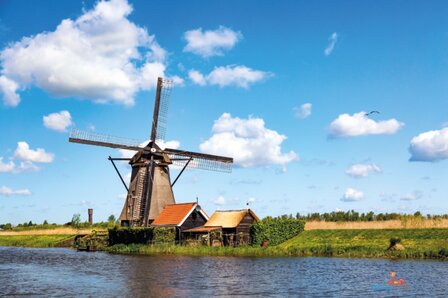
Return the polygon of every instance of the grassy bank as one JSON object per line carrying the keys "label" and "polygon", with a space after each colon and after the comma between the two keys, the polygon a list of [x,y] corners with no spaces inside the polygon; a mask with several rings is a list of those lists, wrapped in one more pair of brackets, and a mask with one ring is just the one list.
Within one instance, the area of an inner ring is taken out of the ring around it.
{"label": "grassy bank", "polygon": [[38,247],[42,248],[49,247],[68,247],[72,246],[75,235],[60,234],[56,235],[55,234],[51,235],[0,235],[0,246],[9,246],[32,247]]}
{"label": "grassy bank", "polygon": [[107,251],[112,253],[127,254],[152,255],[172,255],[195,256],[283,256],[285,253],[284,249],[281,249],[277,247],[264,248],[247,246],[239,247],[209,247],[207,246],[191,247],[175,245],[153,245],[133,244],[127,245],[120,244],[107,248]]}
{"label": "grassy bank", "polygon": [[[375,229],[333,230],[315,230],[305,231],[293,238],[279,245],[265,248],[248,246],[236,247],[193,247],[169,245],[139,245],[135,244],[127,245],[119,244],[105,249],[112,253],[152,255],[177,255],[200,256],[312,256],[387,258],[439,259],[448,260],[448,229],[433,228],[435,229],[385,229],[381,230]],[[70,234],[22,235],[0,235],[0,246],[49,247],[70,246],[76,234]],[[387,251],[391,238],[400,238],[405,250]]]}
{"label": "grassy bank", "polygon": [[305,226],[305,230],[322,230],[345,229],[417,229],[446,228],[448,228],[448,219],[426,219],[422,217],[402,216],[402,218],[398,220],[372,221],[341,221],[337,222],[323,221],[307,221]]}
{"label": "grassy bank", "polygon": [[5,236],[17,236],[30,235],[28,236],[35,235],[68,235],[89,234],[95,231],[107,231],[103,228],[97,229],[91,228],[77,229],[69,227],[55,227],[57,228],[39,229],[11,230],[0,231],[0,237]]}
{"label": "grassy bank", "polygon": [[[386,229],[384,230],[318,230],[306,231],[295,237],[281,244],[280,248],[287,250],[291,255],[314,256],[330,256],[353,257],[386,257],[409,258],[427,258],[446,259],[448,256],[448,229]],[[387,251],[391,238],[401,238],[401,243],[405,249],[400,251]]]}
{"label": "grassy bank", "polygon": [[[163,254],[172,255],[205,256],[322,256],[345,257],[413,258],[443,259],[448,261],[448,229],[394,229],[392,230],[322,230],[304,231],[300,235],[274,247],[263,248],[259,247],[191,247],[168,245],[116,245],[108,248],[108,252],[128,254],[159,255]],[[402,239],[401,244],[406,248],[402,251],[387,251],[390,241],[393,237]]]}

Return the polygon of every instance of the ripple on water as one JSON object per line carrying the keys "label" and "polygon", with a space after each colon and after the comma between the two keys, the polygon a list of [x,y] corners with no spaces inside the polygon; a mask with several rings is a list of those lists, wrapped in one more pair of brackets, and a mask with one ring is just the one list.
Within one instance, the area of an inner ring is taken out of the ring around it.
{"label": "ripple on water", "polygon": [[[381,259],[309,258],[257,258],[233,257],[139,256],[112,255],[100,252],[94,253],[79,252],[68,249],[40,249],[0,247],[0,295],[81,296],[104,297],[109,296],[164,297],[217,296],[247,296],[270,297],[302,296],[329,297],[354,297],[368,295],[378,297],[405,296],[421,296],[444,297],[448,290],[446,279],[448,268],[448,262],[411,260],[394,261]],[[384,287],[390,271],[395,271],[408,282],[406,286],[391,288]]]}

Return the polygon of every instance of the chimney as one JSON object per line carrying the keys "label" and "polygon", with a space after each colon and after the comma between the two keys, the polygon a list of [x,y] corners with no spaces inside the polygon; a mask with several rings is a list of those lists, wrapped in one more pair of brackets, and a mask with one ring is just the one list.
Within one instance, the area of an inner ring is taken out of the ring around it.
{"label": "chimney", "polygon": [[92,225],[93,223],[93,209],[89,208],[88,211],[88,219],[89,225]]}

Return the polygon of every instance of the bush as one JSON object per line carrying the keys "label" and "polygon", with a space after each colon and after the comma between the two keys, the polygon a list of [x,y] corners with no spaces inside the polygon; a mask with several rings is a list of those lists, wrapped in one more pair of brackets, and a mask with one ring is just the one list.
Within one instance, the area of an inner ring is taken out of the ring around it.
{"label": "bush", "polygon": [[392,237],[394,238],[390,238],[390,245],[391,247],[399,243],[401,243],[401,239],[397,237]]}
{"label": "bush", "polygon": [[304,230],[304,221],[290,217],[276,217],[278,218],[267,217],[262,220],[257,222],[253,225],[251,230],[252,242],[253,245],[260,245],[264,241],[269,241],[269,245],[277,245],[291,238],[296,236]]}
{"label": "bush", "polygon": [[174,227],[161,227],[159,228],[154,228],[154,234],[153,241],[156,243],[174,243],[176,239],[176,228]]}
{"label": "bush", "polygon": [[108,230],[109,238],[109,245],[122,244],[129,244],[133,243],[140,244],[146,244],[152,241],[154,236],[154,228],[114,228]]}

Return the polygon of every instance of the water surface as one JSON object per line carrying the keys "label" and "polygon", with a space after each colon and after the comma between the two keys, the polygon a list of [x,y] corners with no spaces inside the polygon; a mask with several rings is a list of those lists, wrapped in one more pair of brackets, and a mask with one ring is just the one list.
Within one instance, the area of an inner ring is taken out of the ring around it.
{"label": "water surface", "polygon": [[[448,262],[435,261],[403,260],[328,258],[258,258],[234,257],[140,256],[113,255],[99,252],[92,253],[80,252],[68,249],[41,249],[0,247],[0,295],[12,296],[27,295],[44,296],[131,297],[206,297],[210,296],[259,297],[341,297],[370,296],[378,297],[417,296],[446,297],[448,290]],[[396,271],[398,276],[404,278],[408,285],[401,287],[385,287],[389,271]]]}

